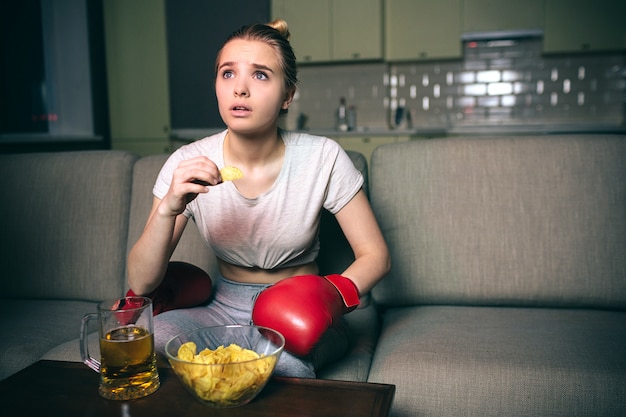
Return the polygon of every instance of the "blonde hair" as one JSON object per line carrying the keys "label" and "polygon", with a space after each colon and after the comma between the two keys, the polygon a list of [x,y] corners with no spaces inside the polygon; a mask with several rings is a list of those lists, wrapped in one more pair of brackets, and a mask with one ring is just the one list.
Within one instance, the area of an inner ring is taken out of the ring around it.
{"label": "blonde hair", "polygon": [[267,25],[276,30],[288,41],[290,41],[290,34],[288,25],[286,21],[282,19],[275,19],[275,20],[267,24]]}
{"label": "blonde hair", "polygon": [[[223,46],[232,40],[239,39],[264,42],[273,48],[276,52],[279,58],[280,66],[283,72],[284,78],[284,87],[286,91],[295,90],[298,82],[296,58],[292,48],[289,42],[290,36],[289,28],[287,22],[281,19],[277,19],[267,24],[254,24],[249,26],[245,26],[234,32],[227,38],[217,55],[215,66],[216,77],[221,53]],[[286,113],[287,109],[283,109],[280,113]]]}

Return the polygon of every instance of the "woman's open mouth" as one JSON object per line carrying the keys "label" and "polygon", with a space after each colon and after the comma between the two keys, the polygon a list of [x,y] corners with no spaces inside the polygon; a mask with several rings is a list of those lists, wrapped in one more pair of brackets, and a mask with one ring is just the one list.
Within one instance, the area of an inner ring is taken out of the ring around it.
{"label": "woman's open mouth", "polygon": [[252,111],[249,107],[241,105],[235,105],[230,108],[231,113],[235,116],[243,116],[247,115]]}

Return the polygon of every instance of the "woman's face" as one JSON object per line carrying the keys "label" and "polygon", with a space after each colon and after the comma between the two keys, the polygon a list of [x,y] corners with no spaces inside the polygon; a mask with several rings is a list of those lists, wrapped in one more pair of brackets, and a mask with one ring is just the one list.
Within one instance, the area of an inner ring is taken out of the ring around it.
{"label": "woman's face", "polygon": [[275,128],[281,109],[287,109],[293,97],[293,92],[286,92],[284,86],[284,77],[278,55],[272,47],[263,42],[235,39],[230,41],[222,48],[217,66],[216,93],[220,115],[229,129],[243,133],[251,133]]}

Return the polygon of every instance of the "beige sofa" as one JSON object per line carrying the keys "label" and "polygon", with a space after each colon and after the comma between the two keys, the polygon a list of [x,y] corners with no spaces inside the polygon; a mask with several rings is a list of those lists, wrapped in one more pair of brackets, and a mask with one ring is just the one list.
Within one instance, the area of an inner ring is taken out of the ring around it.
{"label": "beige sofa", "polygon": [[[626,400],[626,137],[617,135],[553,136],[431,139],[381,146],[374,151],[369,171],[361,154],[351,153],[354,162],[368,177],[369,196],[392,254],[392,271],[348,318],[353,327],[354,347],[346,358],[319,373],[319,377],[396,384],[392,416],[542,416],[625,415]],[[125,294],[125,260],[128,249],[141,233],[151,202],[151,185],[166,155],[142,158],[118,150],[0,156],[0,225],[0,256],[2,268],[0,283],[0,380],[40,359],[79,361],[77,334],[82,314],[94,311],[97,300]],[[321,266],[323,272],[338,272],[353,259],[350,251],[332,216],[323,216]],[[213,271],[215,258],[190,226],[173,257]]]}

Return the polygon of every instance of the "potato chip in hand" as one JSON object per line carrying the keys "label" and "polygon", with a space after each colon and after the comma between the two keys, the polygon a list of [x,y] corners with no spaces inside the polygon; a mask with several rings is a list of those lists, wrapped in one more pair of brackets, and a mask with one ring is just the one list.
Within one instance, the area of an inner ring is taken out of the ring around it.
{"label": "potato chip in hand", "polygon": [[242,172],[239,168],[232,166],[226,166],[220,169],[220,174],[222,178],[223,181],[233,181],[239,179],[243,177],[243,173]]}

